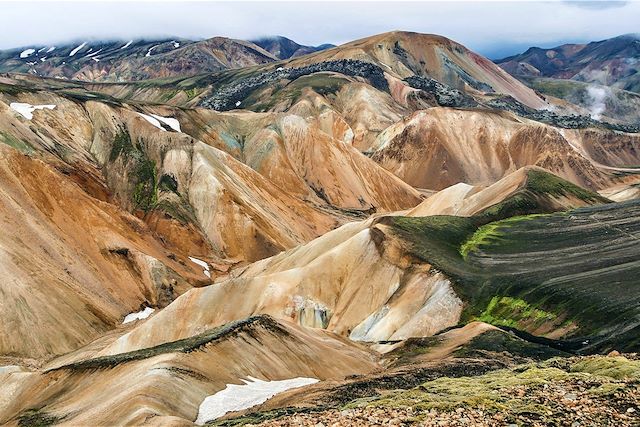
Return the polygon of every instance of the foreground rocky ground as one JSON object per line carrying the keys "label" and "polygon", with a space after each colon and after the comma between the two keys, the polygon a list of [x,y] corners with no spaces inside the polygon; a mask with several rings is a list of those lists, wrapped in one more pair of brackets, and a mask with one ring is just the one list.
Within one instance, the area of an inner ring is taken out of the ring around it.
{"label": "foreground rocky ground", "polygon": [[393,425],[448,426],[603,426],[640,426],[640,362],[637,355],[613,356],[576,357],[522,365],[473,377],[443,378],[427,382],[413,389],[386,392],[376,397],[356,400],[343,407],[327,410],[298,412],[256,424],[246,423],[250,417],[219,423],[224,425],[297,426],[344,426],[367,425],[374,426]]}

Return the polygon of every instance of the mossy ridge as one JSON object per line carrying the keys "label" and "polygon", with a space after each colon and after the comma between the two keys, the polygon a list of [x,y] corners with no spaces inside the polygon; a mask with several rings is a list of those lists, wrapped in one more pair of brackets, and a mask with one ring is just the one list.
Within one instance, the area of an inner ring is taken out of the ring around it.
{"label": "mossy ridge", "polygon": [[47,372],[65,370],[108,369],[124,363],[150,358],[159,355],[167,353],[188,353],[195,351],[208,344],[225,338],[242,331],[247,328],[258,327],[262,327],[278,334],[282,335],[287,333],[275,319],[265,315],[257,315],[243,320],[232,322],[197,335],[187,338],[162,344],[156,346],[124,353],[80,361],[48,370]]}
{"label": "mossy ridge", "polygon": [[37,89],[21,85],[15,85],[0,83],[0,93],[9,95],[14,96],[18,95],[22,93],[31,93],[36,92]]}
{"label": "mossy ridge", "polygon": [[[466,303],[461,321],[465,322],[473,320],[482,314],[496,295],[523,300],[532,307],[550,314],[547,321],[552,329],[560,329],[569,322],[579,327],[571,333],[577,339],[582,336],[588,351],[608,351],[614,348],[621,350],[632,351],[640,346],[640,340],[635,334],[640,328],[637,323],[639,299],[635,278],[640,272],[636,240],[631,237],[640,233],[640,202],[632,201],[579,208],[566,212],[518,217],[501,221],[495,231],[504,231],[498,238],[482,246],[481,256],[468,249],[464,258],[459,250],[474,234],[486,218],[460,218],[443,216],[420,218],[391,217],[377,221],[391,225],[391,232],[407,243],[409,253],[450,277],[455,291]],[[504,313],[498,323],[503,325],[522,320],[516,311],[512,317]],[[606,244],[613,239],[619,242],[615,256],[610,253],[615,249]],[[536,321],[526,325],[527,330],[535,330]],[[565,252],[567,257],[556,255]]]}
{"label": "mossy ridge", "polygon": [[550,173],[538,170],[529,170],[527,173],[527,188],[539,194],[546,194],[558,197],[571,195],[585,202],[602,203],[609,203],[611,201],[594,192],[587,190],[555,175]]}
{"label": "mossy ridge", "polygon": [[455,357],[469,358],[474,357],[486,358],[496,353],[508,353],[510,357],[516,359],[520,358],[538,360],[545,360],[550,358],[570,355],[571,354],[548,345],[532,342],[520,338],[514,334],[503,330],[488,330],[472,339],[462,347],[453,353]]}
{"label": "mossy ridge", "polygon": [[611,203],[612,201],[594,192],[585,189],[546,171],[533,169],[527,171],[527,178],[524,186],[514,194],[502,201],[485,209],[474,217],[481,223],[496,221],[512,217],[557,212],[557,208],[548,197],[573,197],[589,204],[598,204]]}

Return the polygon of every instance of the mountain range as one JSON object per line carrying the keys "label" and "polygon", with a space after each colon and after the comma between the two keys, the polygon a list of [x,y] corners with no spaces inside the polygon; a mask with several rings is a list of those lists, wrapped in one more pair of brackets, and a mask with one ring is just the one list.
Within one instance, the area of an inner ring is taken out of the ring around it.
{"label": "mountain range", "polygon": [[[594,113],[587,98],[575,98],[552,85],[593,84],[574,78],[580,51],[603,60],[588,67],[608,70],[603,45],[557,49],[563,63],[547,64],[538,50],[497,64],[454,41],[438,35],[393,31],[334,46],[305,47],[281,36],[251,42],[231,39],[82,42],[61,46],[30,46],[0,52],[0,303],[0,424],[15,425],[362,425],[538,425],[563,424],[636,425],[639,416],[640,252],[640,129],[631,109],[634,87],[607,87],[623,104]],[[610,52],[633,56],[628,46]]]}
{"label": "mountain range", "polygon": [[636,92],[640,91],[640,76],[638,76],[640,51],[640,34],[627,34],[609,39],[583,44],[567,44],[548,49],[533,47],[521,54],[508,57],[495,61],[511,74],[530,76],[559,78],[610,86],[625,90]]}
{"label": "mountain range", "polygon": [[187,40],[180,38],[152,40],[85,41],[55,46],[27,46],[16,49],[0,51],[0,72],[14,72],[27,73],[38,76],[87,81],[127,81],[179,76],[186,76],[267,63],[332,47],[334,45],[323,45],[318,47],[304,46],[284,37],[266,38],[252,42],[219,37],[198,41]]}
{"label": "mountain range", "polygon": [[636,34],[628,34],[609,39],[583,44],[567,44],[548,49],[533,47],[521,54],[508,57],[496,61],[501,67],[534,89],[547,95],[560,98],[587,109],[593,117],[607,116],[611,118],[636,123],[640,122],[640,115],[637,110],[640,105],[640,36]]}

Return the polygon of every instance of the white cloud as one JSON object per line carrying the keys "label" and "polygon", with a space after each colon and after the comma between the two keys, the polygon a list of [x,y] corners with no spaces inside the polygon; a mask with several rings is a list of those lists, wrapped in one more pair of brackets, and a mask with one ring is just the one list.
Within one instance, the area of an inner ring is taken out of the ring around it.
{"label": "white cloud", "polygon": [[[439,34],[452,38],[478,51],[495,55],[507,48],[518,50],[529,45],[551,46],[560,41],[584,41],[602,39],[637,30],[637,21],[640,14],[640,2],[615,2],[615,8],[601,2],[580,3],[560,1],[513,1],[345,2],[269,2],[154,2],[151,8],[149,2],[75,2],[71,4],[60,2],[12,2],[4,4],[0,23],[4,29],[0,48],[58,43],[74,39],[81,41],[97,38],[117,38],[125,41],[141,37],[165,37],[204,38],[220,35],[245,39],[280,34],[305,44],[340,43],[382,32],[398,29]],[[24,31],[23,25],[28,20],[30,31]]]}

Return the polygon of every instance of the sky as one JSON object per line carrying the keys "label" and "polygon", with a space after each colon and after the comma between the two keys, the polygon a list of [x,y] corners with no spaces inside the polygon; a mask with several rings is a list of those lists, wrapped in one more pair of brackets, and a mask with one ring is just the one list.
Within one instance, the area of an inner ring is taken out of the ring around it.
{"label": "sky", "polygon": [[640,1],[526,1],[522,0],[500,1],[374,1],[338,2],[292,1],[286,2],[264,1],[199,1],[195,2],[159,1],[79,1],[71,2],[49,1],[0,1],[0,49],[95,39],[115,39],[148,38],[172,36],[190,39],[202,39],[216,36],[249,39],[272,35],[284,35],[302,44],[315,45],[326,43],[340,44],[356,39],[392,30],[404,30],[443,35],[493,59],[520,52],[531,46],[550,47],[566,42],[581,42],[599,40],[640,30]]}

